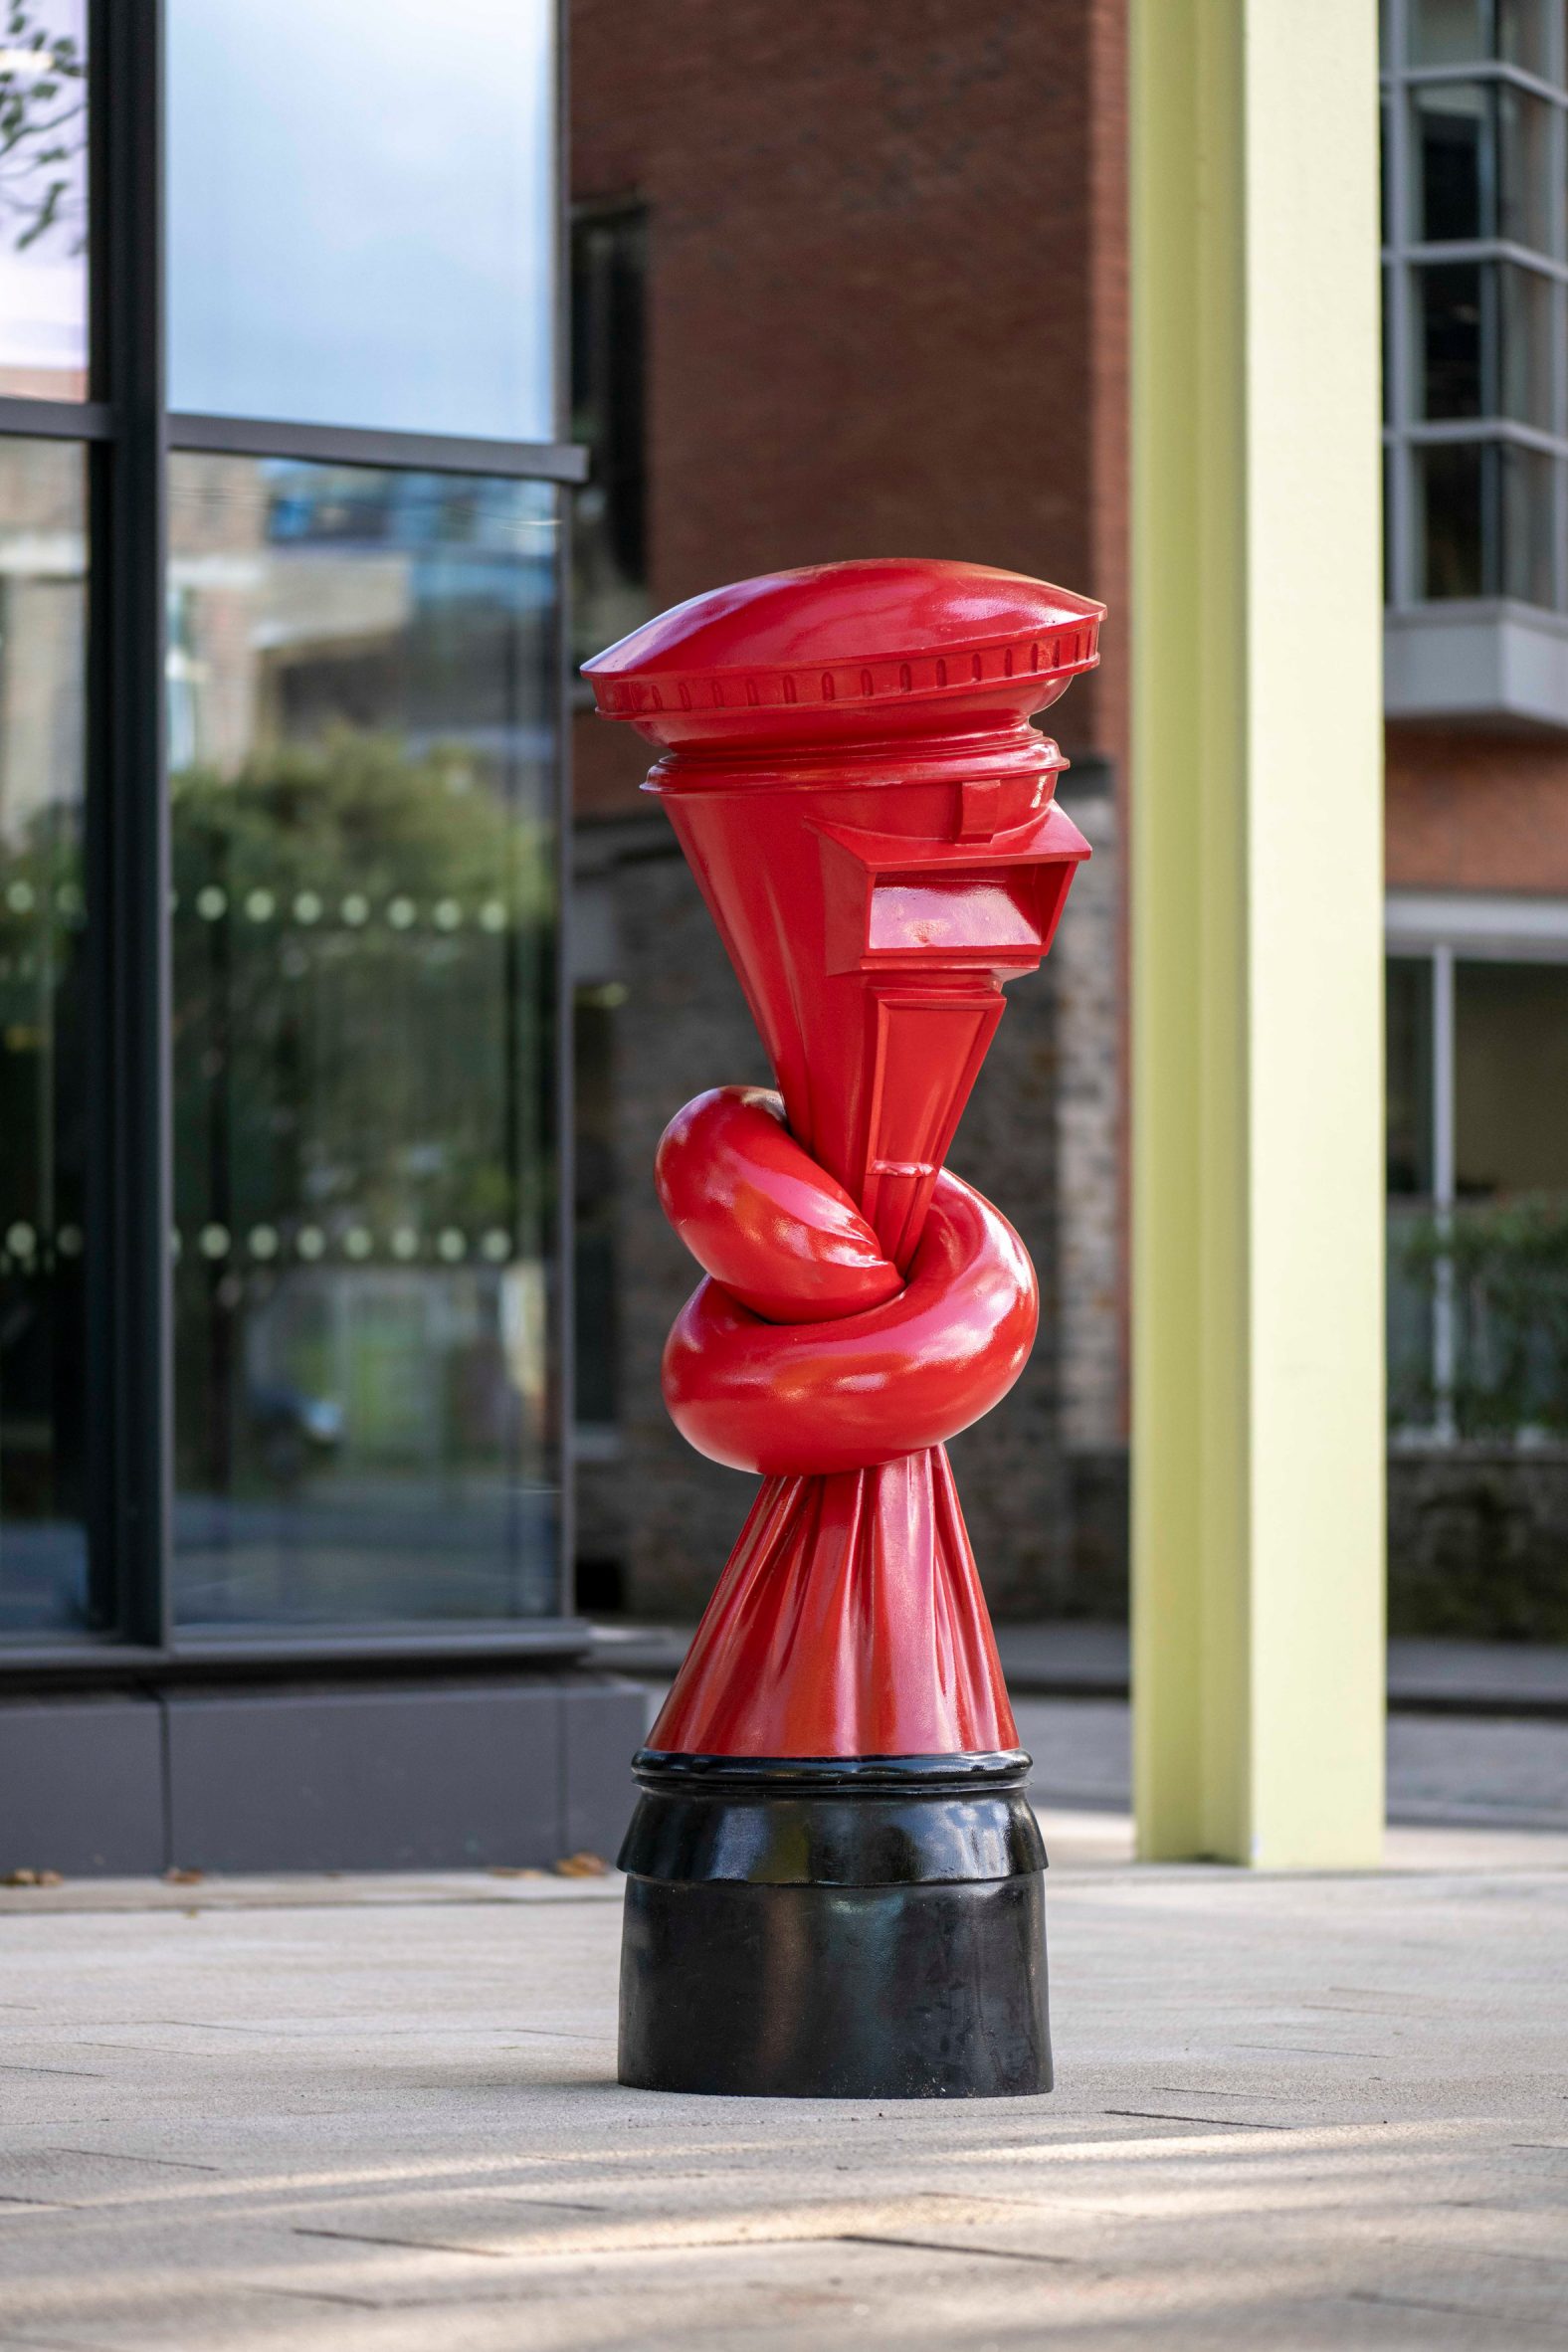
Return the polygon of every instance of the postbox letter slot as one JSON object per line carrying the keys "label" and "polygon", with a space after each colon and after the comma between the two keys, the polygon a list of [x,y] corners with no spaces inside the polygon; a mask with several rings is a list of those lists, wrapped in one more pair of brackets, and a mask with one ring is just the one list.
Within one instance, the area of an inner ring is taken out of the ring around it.
{"label": "postbox letter slot", "polygon": [[1034,873],[1010,876],[963,873],[945,876],[891,875],[879,878],[872,892],[867,950],[871,955],[895,954],[987,956],[997,952],[1038,958],[1041,943]]}

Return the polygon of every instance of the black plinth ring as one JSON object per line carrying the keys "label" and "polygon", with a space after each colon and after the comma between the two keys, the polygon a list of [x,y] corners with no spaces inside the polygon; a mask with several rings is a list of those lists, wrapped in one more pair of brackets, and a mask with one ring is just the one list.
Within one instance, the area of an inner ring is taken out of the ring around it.
{"label": "black plinth ring", "polygon": [[999,1880],[1038,1872],[1047,1865],[1043,1842],[1025,1791],[1030,1759],[1022,1750],[944,1756],[785,1759],[693,1756],[642,1750],[633,1761],[642,1794],[618,1860],[629,1875],[679,1883],[741,1882],[760,1885],[879,1886]]}

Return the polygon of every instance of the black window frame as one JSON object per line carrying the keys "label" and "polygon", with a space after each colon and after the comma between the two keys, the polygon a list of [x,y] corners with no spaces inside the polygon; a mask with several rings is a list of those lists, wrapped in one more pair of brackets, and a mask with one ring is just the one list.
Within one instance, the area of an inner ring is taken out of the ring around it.
{"label": "black window frame", "polygon": [[[111,1622],[104,1632],[12,1637],[0,1651],[0,1682],[83,1684],[156,1669],[158,1679],[257,1669],[516,1658],[520,1661],[582,1657],[592,1637],[573,1607],[571,1507],[571,997],[563,963],[570,850],[565,764],[569,737],[569,488],[587,478],[587,453],[565,441],[509,441],[169,412],[165,392],[164,0],[88,0],[89,382],[83,402],[0,396],[0,435],[87,445],[90,483],[86,882],[90,910],[88,1381],[90,1576]],[[164,686],[168,456],[185,450],[548,482],[557,486],[557,892],[554,994],[556,1212],[547,1339],[560,1492],[556,1610],[547,1617],[464,1627],[436,1622],[181,1638],[172,1620],[173,1384],[170,826]],[[567,415],[569,262],[564,194],[566,25],[556,8],[554,431]]]}

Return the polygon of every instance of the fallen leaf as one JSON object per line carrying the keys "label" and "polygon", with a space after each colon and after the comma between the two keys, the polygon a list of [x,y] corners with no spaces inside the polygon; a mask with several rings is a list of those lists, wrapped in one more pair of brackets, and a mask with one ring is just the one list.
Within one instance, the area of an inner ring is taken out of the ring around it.
{"label": "fallen leaf", "polygon": [[206,1873],[199,1868],[179,1867],[171,1867],[163,1873],[164,1881],[172,1885],[184,1885],[201,1883]]}
{"label": "fallen leaf", "polygon": [[610,1864],[594,1853],[583,1851],[557,1861],[553,1866],[555,1874],[568,1877],[589,1877],[609,1874]]}

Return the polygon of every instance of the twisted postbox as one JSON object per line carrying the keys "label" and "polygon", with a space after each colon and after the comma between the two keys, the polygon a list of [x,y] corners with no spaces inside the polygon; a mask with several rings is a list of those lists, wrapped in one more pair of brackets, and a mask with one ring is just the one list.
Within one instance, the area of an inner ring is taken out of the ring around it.
{"label": "twisted postbox", "polygon": [[1029,721],[1095,660],[1100,605],[1011,573],[952,563],[889,559],[811,568],[740,582],[674,609],[586,665],[602,716],[630,724],[664,751],[645,787],[663,801],[741,982],[778,1089],[719,1086],[687,1105],[665,1131],[656,1171],[664,1207],[705,1274],[677,1321],[664,1357],[664,1394],[678,1427],[701,1453],[762,1477],[753,1507],[636,1770],[642,1792],[621,1860],[628,1873],[622,1979],[621,2079],[646,2086],[767,2094],[945,2095],[1049,2089],[1042,1850],[990,1626],[944,1446],[1004,1396],[1027,1361],[1039,1313],[1033,1268],[1006,1218],[942,1163],[1014,978],[1045,956],[1085,842],[1052,797],[1063,756]]}

